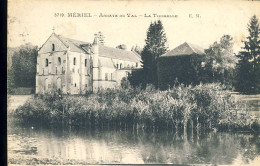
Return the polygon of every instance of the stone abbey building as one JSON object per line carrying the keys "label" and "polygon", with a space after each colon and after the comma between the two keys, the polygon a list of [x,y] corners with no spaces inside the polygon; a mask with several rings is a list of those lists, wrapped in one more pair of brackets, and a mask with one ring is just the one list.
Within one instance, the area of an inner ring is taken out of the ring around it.
{"label": "stone abbey building", "polygon": [[39,50],[37,58],[36,88],[36,93],[47,93],[54,90],[61,90],[65,94],[83,94],[87,91],[96,91],[99,89],[113,88],[120,85],[122,78],[127,76],[133,69],[141,68],[141,60],[140,55],[135,52],[116,48],[108,47],[100,44],[97,36],[95,36],[93,44],[85,42],[62,37],[53,33],[51,35]]}

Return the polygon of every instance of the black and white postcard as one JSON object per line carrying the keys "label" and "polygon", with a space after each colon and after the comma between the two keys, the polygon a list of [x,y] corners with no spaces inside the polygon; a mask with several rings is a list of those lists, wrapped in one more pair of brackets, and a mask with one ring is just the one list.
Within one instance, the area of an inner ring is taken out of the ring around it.
{"label": "black and white postcard", "polygon": [[157,164],[186,165],[260,165],[260,1],[164,1],[111,0],[107,1],[59,0],[8,0],[7,77],[7,142],[8,166],[37,165],[119,165],[142,164],[146,165]]}

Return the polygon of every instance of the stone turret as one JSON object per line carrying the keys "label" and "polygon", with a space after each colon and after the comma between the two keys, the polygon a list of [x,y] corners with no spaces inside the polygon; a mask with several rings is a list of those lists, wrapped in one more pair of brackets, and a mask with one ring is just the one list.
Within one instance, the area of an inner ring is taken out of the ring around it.
{"label": "stone turret", "polygon": [[97,36],[95,33],[94,41],[92,46],[92,50],[93,52],[91,56],[92,56],[93,66],[93,91],[96,92],[98,91],[99,83],[99,77],[98,79],[99,73],[98,61],[99,57],[98,58],[99,54],[99,43],[98,43],[99,41]]}

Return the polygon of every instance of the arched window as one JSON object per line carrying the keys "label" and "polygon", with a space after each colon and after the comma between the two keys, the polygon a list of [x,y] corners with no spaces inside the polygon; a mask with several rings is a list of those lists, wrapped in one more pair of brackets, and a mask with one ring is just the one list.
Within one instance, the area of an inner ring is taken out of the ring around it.
{"label": "arched window", "polygon": [[61,59],[62,58],[58,57],[58,65],[61,65]]}
{"label": "arched window", "polygon": [[105,73],[105,80],[108,81],[108,73]]}
{"label": "arched window", "polygon": [[119,69],[119,64],[115,65],[117,66],[117,69]]}
{"label": "arched window", "polygon": [[52,44],[52,51],[55,51],[55,46],[56,45]]}
{"label": "arched window", "polygon": [[74,56],[73,63],[75,66],[76,64],[76,58]]}
{"label": "arched window", "polygon": [[85,68],[87,65],[87,59],[85,59]]}
{"label": "arched window", "polygon": [[48,67],[48,62],[49,64],[47,57],[45,61],[45,66]]}

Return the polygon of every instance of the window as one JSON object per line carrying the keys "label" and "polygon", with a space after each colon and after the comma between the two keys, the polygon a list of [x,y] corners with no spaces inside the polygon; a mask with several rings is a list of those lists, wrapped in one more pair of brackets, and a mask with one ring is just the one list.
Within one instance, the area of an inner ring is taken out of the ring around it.
{"label": "window", "polygon": [[136,67],[138,67],[138,63],[136,63]]}
{"label": "window", "polygon": [[44,67],[43,70],[42,75],[44,75]]}
{"label": "window", "polygon": [[85,83],[85,87],[88,87],[87,83],[86,85]]}
{"label": "window", "polygon": [[57,89],[60,90],[61,90],[62,86],[61,82],[61,78],[57,78]]}
{"label": "window", "polygon": [[52,44],[52,51],[55,51],[55,46],[56,45]]}
{"label": "window", "polygon": [[58,70],[56,66],[56,76],[58,71]]}
{"label": "window", "polygon": [[119,64],[115,65],[117,66],[117,69],[119,69]]}
{"label": "window", "polygon": [[63,74],[64,73],[63,68],[62,66],[61,74]]}
{"label": "window", "polygon": [[85,68],[87,65],[87,59],[85,59]]}
{"label": "window", "polygon": [[58,57],[58,65],[61,65],[61,59],[62,58]]}
{"label": "window", "polygon": [[75,71],[73,67],[72,71],[74,74]]}
{"label": "window", "polygon": [[105,80],[108,81],[108,73],[105,73]]}
{"label": "window", "polygon": [[77,86],[75,82],[74,86],[76,87]]}
{"label": "window", "polygon": [[122,62],[120,65],[120,69],[122,69]]}
{"label": "window", "polygon": [[76,58],[74,56],[73,63],[75,66],[76,64]]}
{"label": "window", "polygon": [[46,77],[44,84],[44,91],[46,92],[48,89],[48,79]]}
{"label": "window", "polygon": [[47,68],[49,63],[47,57],[45,61],[45,65]]}
{"label": "window", "polygon": [[111,72],[111,79],[111,81],[113,77],[112,76],[113,76]]}

